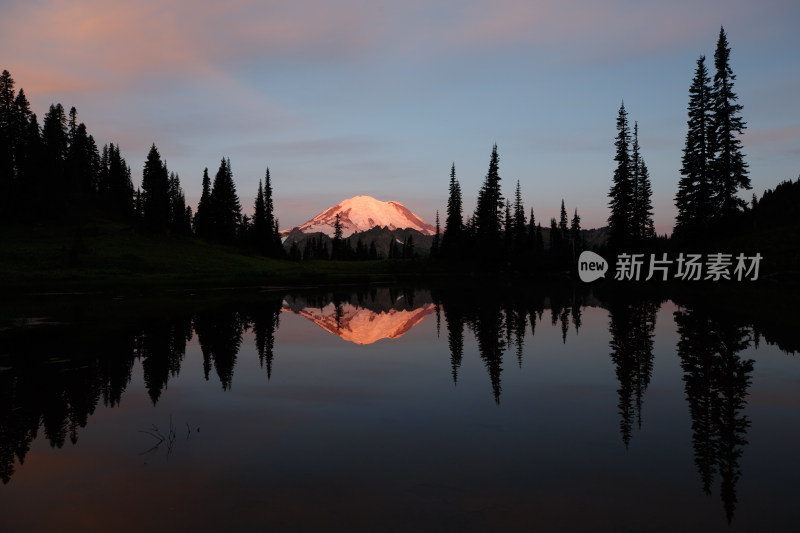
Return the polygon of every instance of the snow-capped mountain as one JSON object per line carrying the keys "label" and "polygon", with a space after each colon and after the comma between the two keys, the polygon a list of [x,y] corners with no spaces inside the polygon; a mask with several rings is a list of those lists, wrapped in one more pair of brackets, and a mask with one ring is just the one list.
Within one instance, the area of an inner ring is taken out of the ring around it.
{"label": "snow-capped mountain", "polygon": [[387,227],[391,230],[406,228],[414,229],[426,235],[434,235],[435,227],[427,223],[400,203],[392,201],[384,202],[369,196],[362,195],[345,200],[334,206],[329,208],[303,224],[293,229],[306,233],[320,232],[333,237],[336,214],[340,214],[340,221],[344,237],[348,237],[354,233],[366,231],[376,226]]}

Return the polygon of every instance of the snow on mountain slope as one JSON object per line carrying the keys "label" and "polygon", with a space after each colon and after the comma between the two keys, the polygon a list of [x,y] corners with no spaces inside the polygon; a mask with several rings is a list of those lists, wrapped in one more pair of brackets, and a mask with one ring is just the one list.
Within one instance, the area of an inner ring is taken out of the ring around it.
{"label": "snow on mountain slope", "polygon": [[401,204],[393,201],[383,202],[369,196],[360,195],[343,201],[337,205],[326,210],[296,228],[305,233],[321,232],[333,237],[336,214],[340,214],[340,220],[344,237],[348,237],[354,233],[368,230],[376,226],[387,227],[391,230],[403,228],[413,228],[426,235],[433,235],[436,228],[425,222],[420,218]]}

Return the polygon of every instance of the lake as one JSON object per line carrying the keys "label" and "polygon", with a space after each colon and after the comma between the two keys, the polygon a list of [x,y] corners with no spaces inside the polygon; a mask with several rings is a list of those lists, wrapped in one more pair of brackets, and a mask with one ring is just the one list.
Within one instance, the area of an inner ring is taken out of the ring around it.
{"label": "lake", "polygon": [[405,288],[372,287],[258,292],[244,295],[182,296],[174,301],[45,296],[5,310],[0,347],[0,532],[94,531],[677,531],[796,531],[800,520],[800,366],[798,333],[755,314],[750,319],[663,298],[593,293],[586,285],[553,287]]}

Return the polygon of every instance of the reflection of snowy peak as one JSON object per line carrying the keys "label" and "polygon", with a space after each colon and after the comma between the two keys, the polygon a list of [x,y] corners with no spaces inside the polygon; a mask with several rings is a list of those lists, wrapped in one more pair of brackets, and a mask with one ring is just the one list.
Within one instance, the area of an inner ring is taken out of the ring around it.
{"label": "reflection of snowy peak", "polygon": [[322,308],[308,307],[298,309],[285,303],[283,310],[293,312],[312,321],[327,331],[353,343],[365,345],[373,343],[384,338],[398,338],[422,321],[426,316],[436,311],[433,303],[426,303],[415,309],[410,310],[402,309],[391,309],[379,312],[347,303],[340,305],[338,309],[332,302]]}
{"label": "reflection of snowy peak", "polygon": [[391,230],[403,228],[410,228],[415,229],[426,235],[431,235],[435,234],[435,228],[423,220],[398,202],[383,202],[369,196],[358,196],[346,200],[324,211],[297,228],[304,233],[322,232],[329,236],[333,235],[336,215],[339,214],[344,238],[356,232],[363,232],[376,226],[387,227]]}

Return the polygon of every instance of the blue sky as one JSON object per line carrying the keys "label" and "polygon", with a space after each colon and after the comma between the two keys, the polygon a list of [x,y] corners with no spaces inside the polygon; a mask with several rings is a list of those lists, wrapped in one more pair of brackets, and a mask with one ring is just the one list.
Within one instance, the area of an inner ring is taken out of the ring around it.
{"label": "blue sky", "polygon": [[138,185],[147,149],[155,142],[172,171],[178,172],[190,203],[196,205],[204,167],[213,175],[222,157],[229,157],[243,207],[250,212],[258,181],[269,165],[281,227],[297,226],[339,200],[362,194],[399,201],[432,223],[436,209],[445,210],[450,165],[454,161],[469,212],[487,170],[492,144],[498,143],[503,190],[509,197],[520,179],[525,204],[545,226],[564,200],[570,212],[577,207],[586,228],[606,224],[617,110],[623,98],[631,120],[639,122],[641,147],[653,181],[656,230],[670,232],[676,214],[673,204],[686,128],[686,104],[697,57],[705,54],[710,71],[720,26],[726,28],[738,95],[748,127],[742,139],[754,189],[743,198],[800,175],[800,31],[800,5],[791,1],[577,1],[543,2],[518,0],[413,2],[299,0],[295,2],[232,0],[222,4],[196,1],[4,0],[0,22],[0,68],[9,70],[41,118],[51,102],[74,106],[99,144],[118,142]]}

